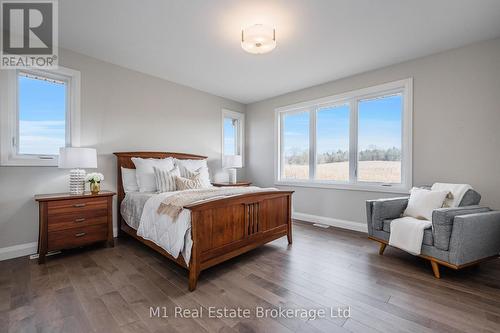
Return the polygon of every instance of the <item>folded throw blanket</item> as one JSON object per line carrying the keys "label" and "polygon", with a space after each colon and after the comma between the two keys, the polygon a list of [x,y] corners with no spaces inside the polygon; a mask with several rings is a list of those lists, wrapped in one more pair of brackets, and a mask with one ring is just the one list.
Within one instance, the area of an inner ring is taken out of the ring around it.
{"label": "folded throw blanket", "polygon": [[440,183],[434,183],[431,188],[432,191],[446,191],[450,193],[444,203],[444,207],[458,207],[463,197],[468,190],[473,188],[468,184],[462,184]]}
{"label": "folded throw blanket", "polygon": [[415,255],[419,255],[421,252],[422,241],[423,241],[424,230],[431,227],[432,223],[427,220],[422,220],[411,217],[403,217],[395,219],[391,222],[389,245],[399,248]]}
{"label": "folded throw blanket", "polygon": [[181,212],[184,206],[200,201],[217,198],[221,198],[243,194],[258,192],[275,191],[277,190],[273,188],[261,188],[253,186],[248,187],[236,187],[216,188],[218,187],[200,189],[186,190],[175,194],[168,197],[163,200],[157,210],[157,214],[165,214],[169,216],[173,219],[176,219]]}

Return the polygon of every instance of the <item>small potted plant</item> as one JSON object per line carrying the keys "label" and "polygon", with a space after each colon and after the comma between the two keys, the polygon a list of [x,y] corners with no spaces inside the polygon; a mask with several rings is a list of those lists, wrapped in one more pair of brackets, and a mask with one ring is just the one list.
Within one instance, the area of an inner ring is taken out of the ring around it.
{"label": "small potted plant", "polygon": [[100,189],[100,184],[104,179],[104,177],[102,173],[91,173],[87,174],[85,179],[90,185],[90,190],[93,196],[99,193]]}

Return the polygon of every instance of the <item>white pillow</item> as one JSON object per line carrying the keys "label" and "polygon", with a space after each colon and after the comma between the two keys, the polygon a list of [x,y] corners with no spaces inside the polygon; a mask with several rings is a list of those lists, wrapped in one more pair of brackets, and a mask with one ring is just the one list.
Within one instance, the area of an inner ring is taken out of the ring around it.
{"label": "white pillow", "polygon": [[179,168],[181,175],[181,177],[185,178],[189,178],[193,177],[193,173],[199,173],[201,177],[200,176],[200,180],[204,188],[212,187],[210,179],[209,170],[207,164],[207,160],[191,160],[189,159],[185,160],[175,159],[175,163]]}
{"label": "white pillow", "polygon": [[138,192],[139,188],[136,177],[136,170],[134,169],[125,168],[121,167],[122,181],[123,188],[125,193],[134,192]]}
{"label": "white pillow", "polygon": [[157,159],[151,158],[147,159],[139,158],[134,158],[131,159],[136,167],[136,177],[140,192],[155,192],[158,190],[157,188],[155,176],[153,167],[164,170],[171,170],[175,167],[173,158]]}
{"label": "white pillow", "polygon": [[186,169],[190,171],[194,171],[202,167],[207,167],[207,160],[205,159],[198,160],[188,159],[175,159],[175,164],[178,166],[182,166],[186,168]]}
{"label": "white pillow", "polygon": [[425,189],[415,187],[411,189],[410,196],[407,208],[404,212],[404,216],[408,216],[420,219],[432,220],[432,213],[434,209],[441,208],[443,205],[448,192],[444,191],[433,191]]}

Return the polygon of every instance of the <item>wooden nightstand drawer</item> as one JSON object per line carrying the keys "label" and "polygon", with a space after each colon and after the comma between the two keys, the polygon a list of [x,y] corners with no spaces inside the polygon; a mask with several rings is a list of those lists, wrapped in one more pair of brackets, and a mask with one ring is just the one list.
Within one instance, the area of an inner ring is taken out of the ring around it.
{"label": "wooden nightstand drawer", "polygon": [[94,216],[88,212],[84,213],[79,213],[64,215],[59,215],[52,217],[48,219],[48,232],[55,231],[88,226],[92,225],[107,224],[108,220],[107,211],[101,216]]}
{"label": "wooden nightstand drawer", "polygon": [[62,215],[88,212],[92,213],[96,216],[100,216],[107,215],[107,198],[96,198],[74,199],[68,200],[54,201],[48,202],[48,214],[49,218],[58,215]]}
{"label": "wooden nightstand drawer", "polygon": [[74,228],[58,231],[48,232],[48,251],[81,246],[99,241],[103,241],[107,239],[107,227],[104,223],[100,225],[95,225],[78,228]]}
{"label": "wooden nightstand drawer", "polygon": [[106,191],[102,191],[94,195],[87,193],[81,195],[55,194],[36,195],[35,199],[39,204],[39,240],[38,245],[39,259],[39,263],[44,263],[46,255],[48,251],[78,247],[93,243],[105,241],[108,246],[114,246],[113,233],[112,203],[114,192]]}

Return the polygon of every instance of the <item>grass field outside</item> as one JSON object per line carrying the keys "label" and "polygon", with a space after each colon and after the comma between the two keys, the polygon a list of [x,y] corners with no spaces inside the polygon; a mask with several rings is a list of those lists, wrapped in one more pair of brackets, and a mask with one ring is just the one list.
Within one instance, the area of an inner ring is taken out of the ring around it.
{"label": "grass field outside", "polygon": [[[401,161],[358,161],[358,181],[389,183],[401,183]],[[349,161],[340,162],[317,164],[316,179],[321,180],[349,181]],[[308,179],[309,175],[309,165],[285,165],[284,176],[289,179]]]}

